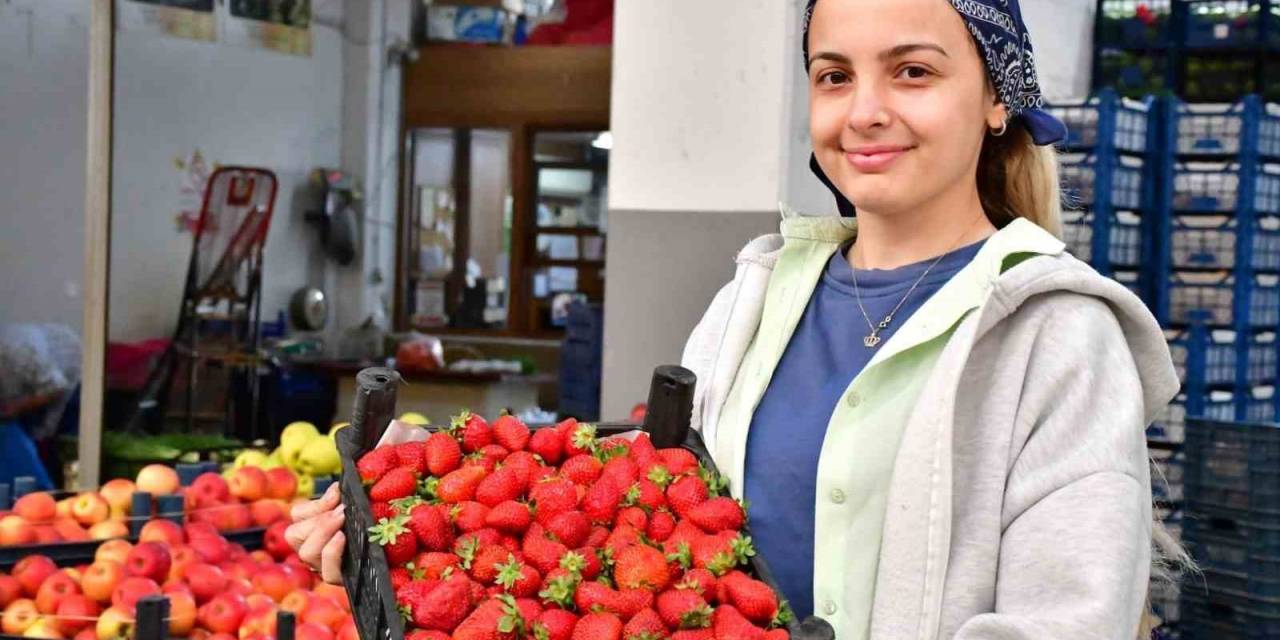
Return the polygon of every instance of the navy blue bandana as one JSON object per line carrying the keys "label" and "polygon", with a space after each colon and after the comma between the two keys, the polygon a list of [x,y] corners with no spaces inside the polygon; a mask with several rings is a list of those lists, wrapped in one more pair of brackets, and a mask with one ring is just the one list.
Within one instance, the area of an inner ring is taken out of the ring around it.
{"label": "navy blue bandana", "polygon": [[[1063,123],[1043,109],[1044,101],[1037,77],[1031,40],[1022,17],[1018,0],[949,0],[952,6],[964,19],[970,32],[983,55],[986,68],[1002,104],[1007,108],[1010,124],[1020,124],[1025,127],[1037,145],[1049,145],[1065,139],[1067,131]],[[819,168],[815,158],[811,158],[811,167],[820,179],[836,193],[841,215],[853,216],[853,207],[839,193]],[[817,0],[809,0],[804,19],[803,48],[805,69],[809,66],[809,27]]]}

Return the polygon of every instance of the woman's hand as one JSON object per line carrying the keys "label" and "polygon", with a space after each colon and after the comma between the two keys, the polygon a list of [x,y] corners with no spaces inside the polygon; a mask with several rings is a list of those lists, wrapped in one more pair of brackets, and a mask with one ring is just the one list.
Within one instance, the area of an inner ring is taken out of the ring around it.
{"label": "woman's hand", "polygon": [[339,486],[334,482],[321,498],[293,506],[292,513],[293,524],[284,532],[287,542],[295,549],[302,560],[318,571],[325,582],[332,584],[342,584],[342,556],[345,545],[345,536],[341,529],[345,521],[344,505],[340,504]]}

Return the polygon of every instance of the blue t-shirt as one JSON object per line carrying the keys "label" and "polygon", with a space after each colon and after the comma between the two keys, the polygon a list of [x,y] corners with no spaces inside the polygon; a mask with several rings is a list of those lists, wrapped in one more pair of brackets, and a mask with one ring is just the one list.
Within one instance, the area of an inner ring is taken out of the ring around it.
{"label": "blue t-shirt", "polygon": [[[871,332],[855,298],[853,271],[845,256],[847,245],[831,257],[753,415],[748,438],[744,486],[750,509],[750,527],[755,548],[765,557],[784,595],[800,618],[813,614],[813,582],[816,484],[818,463],[828,423],[840,396],[875,354],[921,305],[975,257],[984,242],[978,242],[945,255],[904,302],[876,348],[867,348],[862,340]],[[857,281],[866,313],[876,325],[898,304],[935,259],[890,270],[857,270]]]}

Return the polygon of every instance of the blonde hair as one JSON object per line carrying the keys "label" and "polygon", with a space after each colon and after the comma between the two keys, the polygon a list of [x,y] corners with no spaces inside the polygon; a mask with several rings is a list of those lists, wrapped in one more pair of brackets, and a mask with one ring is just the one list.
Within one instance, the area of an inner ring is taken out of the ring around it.
{"label": "blonde hair", "polygon": [[1026,218],[1058,237],[1062,235],[1062,205],[1057,152],[1050,146],[1037,146],[1028,131],[1019,125],[1010,124],[1005,134],[1000,136],[988,134],[981,150],[977,175],[978,188],[981,202],[993,225],[1000,228],[1017,217]]}

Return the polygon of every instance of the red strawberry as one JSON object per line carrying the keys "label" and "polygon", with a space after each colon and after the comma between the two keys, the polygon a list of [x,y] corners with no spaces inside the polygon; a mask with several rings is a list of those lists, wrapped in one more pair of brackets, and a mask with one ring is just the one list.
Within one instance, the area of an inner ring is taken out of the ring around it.
{"label": "red strawberry", "polygon": [[481,456],[486,459],[486,467],[491,471],[511,453],[509,450],[497,443],[492,443],[481,448],[476,454]]}
{"label": "red strawberry", "polygon": [[790,640],[790,634],[785,628],[777,628],[766,631],[764,636],[764,640]]}
{"label": "red strawberry", "polygon": [[520,483],[522,492],[526,491],[530,485],[531,479],[538,471],[542,466],[534,455],[528,451],[515,451],[506,457],[502,464],[504,467],[509,468],[516,473]]}
{"label": "red strawberry", "polygon": [[451,424],[451,429],[460,441],[463,451],[467,453],[475,452],[494,442],[491,428],[487,422],[480,416],[465,411],[453,418]]}
{"label": "red strawberry", "polygon": [[622,640],[623,623],[616,615],[609,613],[589,613],[578,620],[573,631],[572,640]]}
{"label": "red strawberry", "polygon": [[507,414],[499,417],[492,426],[494,440],[511,452],[524,450],[530,441],[531,435],[529,427],[512,415]]}
{"label": "red strawberry", "polygon": [[506,549],[498,545],[493,545],[480,548],[470,566],[469,572],[473,579],[485,585],[495,584],[499,571],[499,566],[510,561],[514,561],[512,554]]}
{"label": "red strawberry", "polygon": [[717,640],[713,630],[709,628],[698,629],[678,630],[671,635],[670,640]]}
{"label": "red strawberry", "polygon": [[393,447],[385,446],[374,449],[363,455],[357,463],[357,470],[363,482],[367,484],[375,483],[399,463],[396,452]]}
{"label": "red strawberry", "polygon": [[641,543],[640,531],[628,525],[619,525],[611,532],[609,537],[604,546],[607,551],[615,558],[619,557],[624,550],[629,547]]}
{"label": "red strawberry", "polygon": [[509,500],[496,505],[488,514],[485,521],[485,525],[506,533],[521,534],[527,530],[532,522],[532,514],[527,504]]}
{"label": "red strawberry", "polygon": [[449,550],[452,546],[454,538],[452,524],[434,506],[424,504],[413,508],[410,512],[407,526],[417,537],[420,548],[427,551],[440,552]]}
{"label": "red strawberry", "polygon": [[747,618],[757,624],[765,625],[774,622],[774,618],[779,614],[779,604],[777,596],[769,586],[763,582],[747,577],[728,580],[725,587],[730,603]]}
{"label": "red strawberry", "polygon": [[656,601],[658,612],[663,621],[671,629],[689,629],[704,628],[709,626],[712,612],[706,601],[693,590],[685,589],[674,589],[659,594]]}
{"label": "red strawberry", "polygon": [[517,598],[516,603],[527,629],[531,623],[539,618],[543,610],[541,605],[535,598]]}
{"label": "red strawberry", "polygon": [[451,518],[455,526],[462,532],[473,532],[486,527],[487,517],[490,509],[480,503],[472,501],[467,501],[454,506],[451,514]]}
{"label": "red strawberry", "polygon": [[465,466],[448,474],[440,479],[436,492],[440,500],[446,503],[458,503],[468,501],[474,498],[477,488],[487,475],[483,468],[475,467],[465,467]]}
{"label": "red strawberry", "polygon": [[414,471],[407,467],[397,467],[389,471],[370,488],[369,495],[371,500],[377,502],[387,502],[415,495],[417,491],[417,477]]}
{"label": "red strawberry", "polygon": [[642,474],[647,473],[650,468],[656,463],[660,462],[657,450],[653,445],[648,434],[642,432],[632,440],[628,456],[635,463]]}
{"label": "red strawberry", "polygon": [[607,475],[612,477],[620,486],[629,487],[639,479],[639,471],[637,466],[630,458],[624,457],[619,457],[610,460],[605,464],[601,475]]}
{"label": "red strawberry", "polygon": [[570,425],[566,422],[561,425],[566,425],[564,445],[564,454],[567,459],[574,456],[593,452],[597,446],[596,437],[596,428],[591,425],[574,423]]}
{"label": "red strawberry", "polygon": [[430,475],[437,477],[442,477],[459,468],[462,458],[461,446],[455,438],[444,432],[434,432],[428,438],[425,443],[426,462]]}
{"label": "red strawberry", "polygon": [[687,514],[688,519],[708,533],[716,533],[729,530],[736,531],[742,528],[745,521],[745,515],[741,506],[736,500],[726,497],[716,497],[708,500],[689,510]]}
{"label": "red strawberry", "polygon": [[389,572],[391,584],[392,582],[393,591],[398,591],[413,581],[413,576],[406,567],[394,567]]}
{"label": "red strawberry", "polygon": [[440,631],[415,629],[406,635],[406,640],[450,640],[450,635]]}
{"label": "red strawberry", "polygon": [[558,568],[546,574],[543,583],[543,587],[538,594],[542,601],[548,605],[563,608],[573,608],[577,588],[581,580],[577,575]]}
{"label": "red strawberry", "polygon": [[694,568],[684,572],[679,581],[680,585],[686,588],[692,589],[696,591],[710,602],[718,601],[717,586],[718,582],[715,576],[709,570]]}
{"label": "red strawberry", "polygon": [[578,618],[575,614],[562,609],[550,608],[543,611],[538,618],[536,624],[541,624],[546,633],[546,640],[570,640]]}
{"label": "red strawberry", "polygon": [[674,531],[676,524],[674,517],[664,508],[653,512],[648,519],[645,530],[647,537],[656,542],[662,543],[666,541]]}
{"label": "red strawberry", "polygon": [[594,547],[602,547],[610,537],[611,533],[608,529],[602,526],[593,526],[592,530],[583,546]]}
{"label": "red strawberry", "polygon": [[632,506],[621,509],[617,514],[615,518],[615,524],[618,525],[626,524],[642,531],[647,528],[648,517],[643,509],[639,507]]}
{"label": "red strawberry", "polygon": [[716,580],[716,599],[720,602],[726,604],[732,604],[729,596],[728,585],[736,580],[747,580],[752,579],[746,574],[736,569],[727,572]]}
{"label": "red strawberry", "polygon": [[508,467],[503,467],[495,471],[479,483],[475,492],[475,500],[491,508],[503,502],[517,499],[522,495],[524,488],[516,472]]}
{"label": "red strawberry", "polygon": [[560,466],[560,474],[576,484],[584,486],[590,485],[600,477],[603,471],[603,464],[594,456],[587,454],[579,454],[568,459]]}
{"label": "red strawberry", "polygon": [[661,462],[672,476],[678,476],[698,470],[699,463],[695,455],[687,450],[679,448],[658,449],[658,455]]}
{"label": "red strawberry", "polygon": [[671,577],[665,553],[643,544],[635,544],[624,549],[615,558],[614,575],[615,581],[620,589],[643,589],[655,592],[665,589]]}
{"label": "red strawberry", "polygon": [[710,534],[694,540],[690,545],[693,566],[706,569],[719,576],[724,574],[738,565],[746,562],[748,557],[753,556],[755,552],[750,543],[750,539],[730,532],[721,532],[721,534]]}
{"label": "red strawberry", "polygon": [[623,632],[624,640],[639,640],[643,638],[649,640],[658,640],[667,637],[668,633],[665,625],[657,612],[649,607],[638,612],[625,626]]}
{"label": "red strawberry", "polygon": [[734,607],[730,605],[723,605],[715,609],[712,618],[712,624],[717,639],[748,640],[765,640],[765,630],[756,626]]}
{"label": "red strawberry", "polygon": [[542,573],[547,573],[560,565],[561,560],[569,550],[564,544],[547,538],[544,530],[541,526],[533,525],[526,533],[523,540],[522,549],[525,559]]}
{"label": "red strawberry", "polygon": [[567,546],[572,548],[580,546],[584,543],[591,531],[591,523],[589,518],[581,511],[574,510],[561,513],[553,517],[546,523],[545,528],[560,541]]}
{"label": "red strawberry", "polygon": [[509,596],[502,596],[485,600],[453,630],[452,640],[513,640],[524,636],[525,625],[517,603]]}
{"label": "red strawberry", "polygon": [[538,522],[544,524],[557,514],[572,510],[577,506],[579,498],[576,486],[570,481],[564,478],[552,477],[544,481],[533,484],[529,491],[529,496],[535,507],[535,515]]}
{"label": "red strawberry", "polygon": [[[572,553],[582,558],[581,564],[577,566],[576,570],[585,580],[593,580],[598,577],[604,569],[600,556],[596,549],[592,547],[583,547],[573,551]],[[565,566],[565,560],[562,560],[562,566]]]}
{"label": "red strawberry", "polygon": [[620,594],[615,590],[602,583],[594,581],[583,581],[578,586],[574,598],[574,602],[580,612],[605,611],[620,613]]}
{"label": "red strawberry", "polygon": [[675,480],[666,490],[666,497],[669,504],[676,514],[683,518],[687,518],[690,511],[698,505],[708,500],[709,492],[706,483],[698,475],[686,475]]}
{"label": "red strawberry", "polygon": [[632,485],[627,494],[632,504],[639,506],[651,512],[667,505],[666,497],[662,488],[647,478],[642,478]]}
{"label": "red strawberry", "polygon": [[381,522],[370,528],[370,540],[382,546],[387,558],[388,564],[392,567],[400,566],[410,562],[417,551],[417,540],[415,536],[406,526],[407,516],[399,516]]}
{"label": "red strawberry", "polygon": [[413,561],[415,569],[422,579],[431,580],[438,580],[443,578],[446,569],[457,566],[459,561],[457,556],[451,552],[424,552],[418,554]]}
{"label": "red strawberry", "polygon": [[534,568],[517,560],[513,556],[509,556],[509,560],[498,566],[498,573],[494,583],[502,587],[504,591],[518,598],[525,598],[537,595],[542,582],[542,575]]}
{"label": "red strawberry", "polygon": [[392,447],[396,450],[399,466],[407,467],[413,470],[417,475],[425,475],[429,474],[429,469],[427,463],[427,454],[425,441],[411,441],[395,445]]}
{"label": "red strawberry", "polygon": [[581,503],[581,510],[595,522],[607,525],[612,524],[623,496],[623,489],[612,479],[608,477],[602,477],[594,483],[583,497]]}
{"label": "red strawberry", "polygon": [[617,604],[619,609],[618,614],[625,620],[629,620],[640,611],[644,609],[653,607],[655,601],[653,593],[647,590],[639,589],[620,589]]}
{"label": "red strawberry", "polygon": [[376,523],[384,519],[388,519],[396,517],[399,513],[397,509],[387,502],[374,502],[370,505],[374,523]]}
{"label": "red strawberry", "polygon": [[533,430],[528,446],[528,450],[537,455],[548,465],[558,465],[563,456],[563,436],[555,431],[553,427]]}

